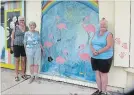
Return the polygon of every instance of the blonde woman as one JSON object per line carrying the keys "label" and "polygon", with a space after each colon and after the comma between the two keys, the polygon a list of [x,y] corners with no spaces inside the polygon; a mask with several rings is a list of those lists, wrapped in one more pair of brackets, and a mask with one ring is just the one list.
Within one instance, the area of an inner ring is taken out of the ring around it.
{"label": "blonde woman", "polygon": [[23,43],[25,32],[29,30],[28,29],[25,24],[25,20],[24,17],[20,16],[18,18],[18,24],[20,25],[15,26],[12,32],[11,48],[12,51],[14,51],[14,55],[15,59],[16,69],[15,68],[16,74],[15,81],[19,81],[20,79],[18,75],[19,75],[19,68],[20,56],[21,58],[21,62],[22,76],[23,79],[27,79],[27,75],[26,77],[25,72],[26,62],[25,64],[26,59],[26,55],[24,47],[24,43]]}
{"label": "blonde woman", "polygon": [[32,21],[29,23],[29,30],[26,34],[25,32],[24,41],[24,42],[27,58],[27,65],[28,63],[30,67],[28,68],[30,68],[31,78],[29,82],[30,83],[31,83],[36,79],[38,78],[39,71],[41,59],[41,50],[40,37],[39,32],[35,30],[36,26],[36,23]]}
{"label": "blonde woman", "polygon": [[96,71],[96,80],[98,88],[98,90],[91,95],[109,95],[107,94],[107,90],[106,87],[107,89],[108,79],[108,73],[110,69],[112,63],[113,51],[113,37],[112,33],[111,33],[107,30],[108,26],[108,23],[106,19],[104,17],[100,22],[100,31],[97,33],[95,35],[92,40],[91,44],[91,48],[93,55],[91,59],[92,67],[93,70]]}

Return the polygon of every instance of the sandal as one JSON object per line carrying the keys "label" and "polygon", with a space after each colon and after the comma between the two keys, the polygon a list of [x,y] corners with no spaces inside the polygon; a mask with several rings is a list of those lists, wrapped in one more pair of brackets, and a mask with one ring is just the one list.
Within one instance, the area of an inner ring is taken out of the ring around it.
{"label": "sandal", "polygon": [[30,84],[35,80],[35,76],[34,76],[30,78],[29,83]]}
{"label": "sandal", "polygon": [[26,80],[29,78],[25,75],[22,75],[21,77]]}
{"label": "sandal", "polygon": [[38,84],[41,84],[40,78],[38,77],[36,77],[35,80]]}
{"label": "sandal", "polygon": [[15,81],[20,81],[19,77],[15,77]]}

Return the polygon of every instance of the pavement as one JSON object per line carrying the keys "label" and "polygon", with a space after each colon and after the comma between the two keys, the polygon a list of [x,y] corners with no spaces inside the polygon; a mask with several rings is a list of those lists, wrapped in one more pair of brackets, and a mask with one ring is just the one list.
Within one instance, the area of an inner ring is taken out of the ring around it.
{"label": "pavement", "polygon": [[[80,86],[66,83],[62,82],[58,82],[51,80],[40,78],[41,83],[35,82],[34,82],[31,84],[27,83],[29,82],[29,79],[27,80],[20,79],[22,80],[18,82],[17,83],[14,79],[15,74],[14,70],[12,70],[1,68],[1,94],[4,95],[91,95],[95,90],[96,92],[96,89],[87,87]],[[110,95],[121,95],[123,94],[113,92],[109,92],[112,94]]]}

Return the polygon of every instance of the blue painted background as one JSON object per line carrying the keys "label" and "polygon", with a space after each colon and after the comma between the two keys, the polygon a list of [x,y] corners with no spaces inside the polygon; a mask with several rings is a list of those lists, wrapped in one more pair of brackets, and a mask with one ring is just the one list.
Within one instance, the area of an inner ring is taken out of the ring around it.
{"label": "blue painted background", "polygon": [[[95,72],[92,71],[91,63],[90,60],[84,60],[83,61],[79,54],[85,53],[90,55],[88,56],[92,56],[89,46],[92,37],[94,33],[92,32],[88,34],[85,30],[82,24],[86,25],[90,24],[94,26],[96,31],[99,21],[99,17],[98,12],[92,9],[90,5],[88,6],[81,2],[72,2],[66,1],[68,2],[64,2],[58,3],[50,9],[46,13],[42,13],[41,30],[41,40],[42,44],[44,47],[44,54],[42,57],[41,69],[41,73],[51,75],[55,75],[61,77],[68,77],[74,79],[83,81],[94,82],[96,81],[95,76]],[[50,57],[54,60],[49,61],[48,62],[48,57]],[[58,58],[62,60],[62,63],[59,63]],[[42,1],[42,6],[44,5],[46,1]],[[49,44],[51,46],[46,46]],[[62,25],[61,26],[61,27],[58,26]]]}

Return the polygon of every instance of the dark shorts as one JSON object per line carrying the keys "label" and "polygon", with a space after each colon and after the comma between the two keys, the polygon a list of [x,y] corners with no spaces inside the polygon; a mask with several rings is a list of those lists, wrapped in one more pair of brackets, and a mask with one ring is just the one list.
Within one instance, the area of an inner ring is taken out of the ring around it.
{"label": "dark shorts", "polygon": [[106,59],[99,59],[91,58],[92,69],[95,71],[97,70],[103,73],[108,73],[110,69],[112,62],[113,56],[112,58]]}
{"label": "dark shorts", "polygon": [[22,46],[14,45],[14,57],[21,57],[19,56],[25,57],[26,55],[25,51],[24,46]]}

